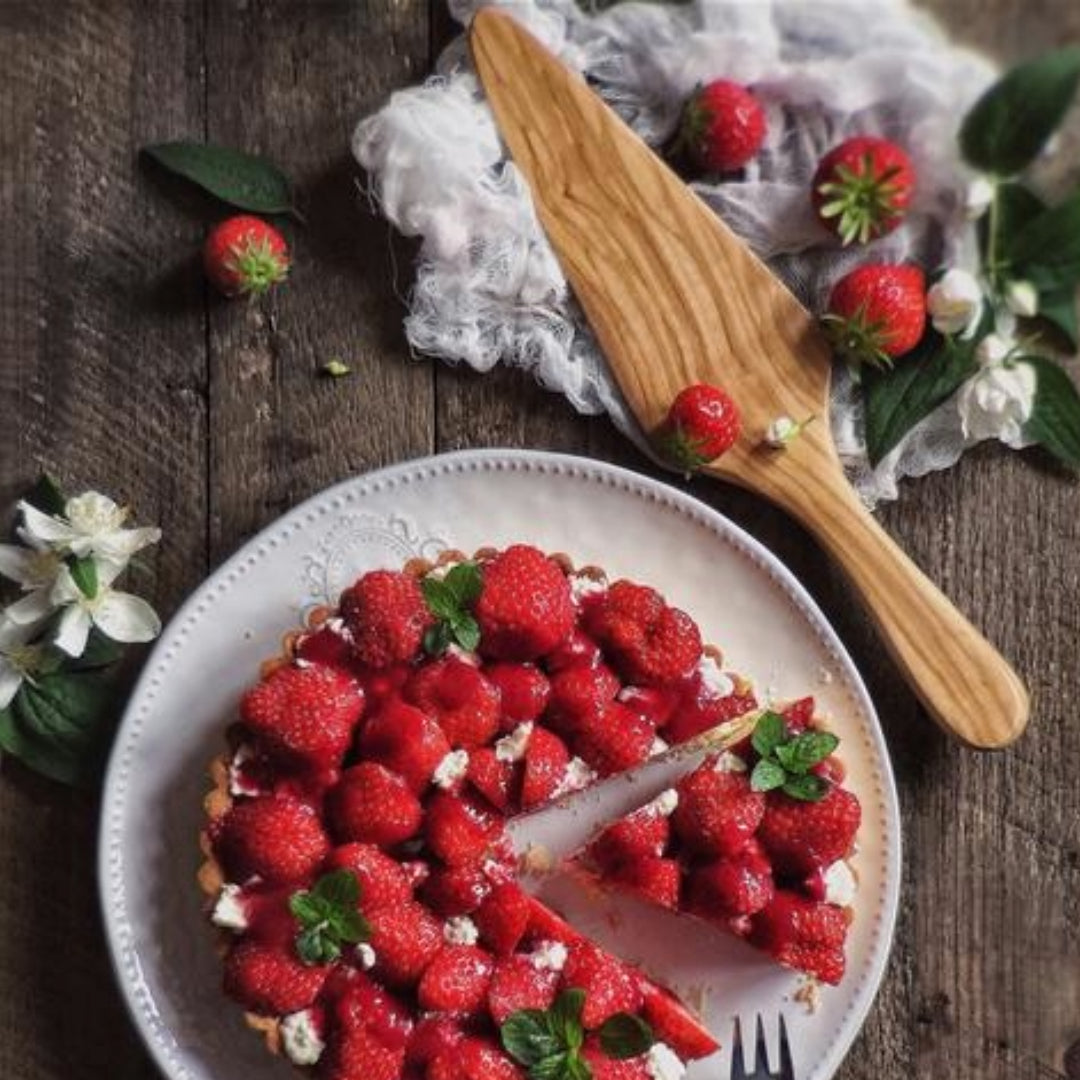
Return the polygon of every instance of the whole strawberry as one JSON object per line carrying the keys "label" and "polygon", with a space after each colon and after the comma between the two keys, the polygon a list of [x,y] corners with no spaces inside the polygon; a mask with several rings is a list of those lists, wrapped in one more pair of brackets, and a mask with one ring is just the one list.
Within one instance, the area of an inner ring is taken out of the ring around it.
{"label": "whole strawberry", "polygon": [[855,269],[839,280],[832,290],[823,322],[836,351],[853,369],[864,363],[877,367],[889,367],[894,359],[911,351],[922,339],[926,322],[925,277],[921,268],[911,265],[867,264]]}
{"label": "whole strawberry", "polygon": [[727,393],[717,387],[706,384],[694,384],[681,391],[672,403],[659,436],[660,445],[666,456],[684,472],[689,473],[714,460],[732,448],[738,439],[741,429],[741,418],[736,405]]}
{"label": "whole strawberry", "polygon": [[256,874],[267,882],[284,883],[300,881],[315,870],[329,851],[330,845],[315,811],[309,804],[288,796],[264,796],[236,802],[223,819],[216,839],[216,849],[232,881],[242,881]]}
{"label": "whole strawberry", "polygon": [[796,875],[805,875],[826,867],[849,854],[861,821],[861,807],[856,795],[842,788],[832,787],[820,801],[802,801],[777,791],[769,793],[759,831],[758,838],[779,870]]}
{"label": "whole strawberry", "polygon": [[835,905],[817,902],[786,890],[777,890],[771,901],[753,917],[750,940],[781,963],[798,970],[806,972],[831,985],[839,984],[845,969],[844,945],[847,933],[848,919],[844,911]]}
{"label": "whole strawberry", "polygon": [[341,614],[352,637],[356,655],[371,668],[385,668],[397,662],[410,661],[419,650],[424,632],[433,620],[416,579],[398,571],[373,571],[364,575],[342,594],[340,602]]}
{"label": "whole strawberry", "polygon": [[252,941],[241,941],[231,949],[225,961],[224,988],[226,994],[254,1012],[279,1015],[303,1009],[314,1001],[327,977],[328,969],[324,966],[309,966],[301,962],[291,949]]}
{"label": "whole strawberry", "polygon": [[760,824],[765,811],[765,796],[751,789],[749,778],[743,773],[717,771],[710,760],[680,781],[677,787],[679,800],[671,820],[675,832],[687,846],[705,855],[727,856],[736,854],[744,847]]}
{"label": "whole strawberry", "polygon": [[327,815],[337,838],[343,842],[362,842],[388,848],[406,840],[418,832],[422,819],[422,809],[419,801],[403,777],[375,762],[365,761],[346,770],[337,785],[328,792],[326,799]]}
{"label": "whole strawberry", "polygon": [[744,167],[759,151],[766,134],[766,118],[761,104],[746,88],[728,80],[719,79],[697,88],[685,104],[678,141],[698,169],[714,173],[733,172]]}
{"label": "whole strawberry", "polygon": [[258,296],[286,278],[290,264],[288,248],[283,236],[274,227],[254,216],[238,215],[223,221],[212,230],[205,242],[203,250],[204,269],[211,282],[226,296]]}
{"label": "whole strawberry", "polygon": [[909,206],[915,183],[915,172],[907,155],[900,147],[886,139],[867,136],[860,136],[849,139],[833,149],[821,160],[813,178],[811,196],[815,211],[822,223],[839,237],[844,245],[867,242],[889,233],[899,225]]}

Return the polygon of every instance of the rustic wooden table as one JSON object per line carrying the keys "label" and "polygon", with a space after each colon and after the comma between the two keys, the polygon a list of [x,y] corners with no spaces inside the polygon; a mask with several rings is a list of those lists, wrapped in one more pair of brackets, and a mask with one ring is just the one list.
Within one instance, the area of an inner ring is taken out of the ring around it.
{"label": "rustic wooden table", "polygon": [[[164,528],[150,592],[165,615],[242,540],[298,501],[339,479],[412,456],[481,445],[540,447],[592,455],[651,471],[606,422],[575,417],[563,402],[508,372],[480,378],[409,358],[400,325],[411,250],[361,207],[347,143],[354,123],[395,88],[422,78],[449,29],[445,15],[422,0],[0,0],[0,503],[7,506],[44,465],[73,486],[102,485]],[[1080,649],[1080,521],[1077,485],[1033,458],[985,448],[948,473],[909,483],[881,518],[909,551],[1016,663],[1035,693],[1034,729],[1010,752],[992,757],[962,751],[933,729],[892,667],[844,582],[798,526],[753,498],[707,483],[694,490],[768,544],[808,584],[867,676],[893,751],[905,819],[905,887],[894,953],[880,996],[841,1078],[988,1080],[1080,1079]],[[96,801],[38,779],[7,757],[0,764],[0,1076],[6,1080],[134,1080],[155,1075],[115,991],[100,928],[94,877]],[[187,135],[272,154],[300,182],[311,225],[295,232],[296,266],[290,285],[263,305],[228,304],[209,295],[193,258],[212,212],[208,204],[136,168],[136,151],[142,144]],[[1080,37],[1080,8],[1074,0],[933,0],[932,6],[961,39],[1009,59]],[[318,367],[335,354],[349,359],[357,375],[339,383],[317,377]]]}

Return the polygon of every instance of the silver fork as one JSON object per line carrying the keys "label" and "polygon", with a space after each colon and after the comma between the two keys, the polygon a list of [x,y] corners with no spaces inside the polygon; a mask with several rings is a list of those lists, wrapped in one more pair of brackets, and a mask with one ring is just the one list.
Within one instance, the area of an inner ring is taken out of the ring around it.
{"label": "silver fork", "polygon": [[779,1017],[779,1068],[773,1071],[769,1067],[764,1027],[760,1013],[756,1020],[756,1042],[754,1062],[755,1068],[751,1073],[748,1068],[747,1044],[743,1037],[740,1021],[736,1019],[734,1028],[731,1076],[729,1080],[795,1080],[795,1074],[785,1020],[782,1013]]}

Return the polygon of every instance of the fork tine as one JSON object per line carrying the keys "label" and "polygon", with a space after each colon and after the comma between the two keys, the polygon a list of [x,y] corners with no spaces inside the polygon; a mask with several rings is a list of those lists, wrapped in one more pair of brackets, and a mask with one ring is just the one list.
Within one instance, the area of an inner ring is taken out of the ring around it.
{"label": "fork tine", "polygon": [[791,1053],[790,1044],[785,1017],[781,1014],[779,1020],[780,1044],[780,1065],[779,1080],[795,1080],[794,1064]]}
{"label": "fork tine", "polygon": [[762,1016],[759,1012],[756,1019],[756,1057],[755,1068],[762,1076],[771,1075],[769,1064],[768,1048],[766,1042],[764,1025]]}
{"label": "fork tine", "polygon": [[732,1050],[730,1080],[747,1080],[747,1071],[746,1052],[742,1034],[742,1030],[740,1018],[736,1017],[734,1023],[732,1042]]}

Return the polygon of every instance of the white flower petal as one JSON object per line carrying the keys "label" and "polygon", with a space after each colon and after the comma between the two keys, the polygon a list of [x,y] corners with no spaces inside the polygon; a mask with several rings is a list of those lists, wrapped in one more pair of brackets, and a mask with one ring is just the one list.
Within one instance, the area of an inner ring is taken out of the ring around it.
{"label": "white flower petal", "polygon": [[80,657],[85,649],[92,622],[90,615],[85,609],[77,605],[68,607],[61,619],[59,630],[55,639],[55,645],[70,656],[75,657]]}
{"label": "white flower petal", "polygon": [[21,501],[18,505],[24,516],[24,527],[31,536],[50,545],[65,545],[78,534],[68,523],[44,513],[25,501]]}
{"label": "white flower petal", "polygon": [[65,505],[65,516],[77,532],[83,535],[99,535],[111,532],[120,528],[126,516],[126,511],[107,495],[93,491],[88,491],[68,499]]}
{"label": "white flower petal", "polygon": [[0,575],[24,586],[37,584],[33,571],[37,561],[37,557],[33,551],[19,545],[0,544]]}
{"label": "white flower petal", "polygon": [[95,564],[98,578],[99,590],[108,588],[126,568],[128,559],[95,558]]}
{"label": "white flower petal", "polygon": [[21,671],[8,661],[0,657],[0,710],[6,708],[11,702],[17,692],[23,680],[23,675]]}
{"label": "white flower petal", "polygon": [[46,589],[39,589],[31,592],[19,600],[3,609],[2,615],[11,622],[24,626],[36,624],[53,612],[58,605],[52,601],[50,590]]}
{"label": "white flower petal", "polygon": [[50,593],[50,598],[55,607],[83,600],[83,594],[74,580],[68,567],[64,565],[59,572]]}
{"label": "white flower petal", "polygon": [[158,542],[161,537],[161,530],[155,527],[146,527],[126,530],[120,530],[98,537],[94,543],[94,549],[97,554],[109,559],[126,561],[137,552],[150,545]]}
{"label": "white flower petal", "polygon": [[109,591],[95,607],[93,614],[94,621],[98,628],[115,641],[126,643],[151,641],[160,632],[161,624],[157,615],[149,604],[143,599],[128,593]]}

